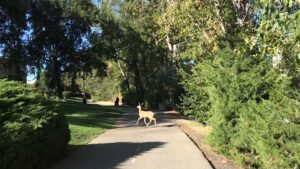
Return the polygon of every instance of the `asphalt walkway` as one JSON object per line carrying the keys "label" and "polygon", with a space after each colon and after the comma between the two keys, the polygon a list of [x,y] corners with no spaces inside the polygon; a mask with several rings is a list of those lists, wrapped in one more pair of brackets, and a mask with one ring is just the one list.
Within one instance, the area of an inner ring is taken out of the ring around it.
{"label": "asphalt walkway", "polygon": [[157,117],[158,126],[144,126],[143,120],[141,120],[139,126],[135,125],[137,118],[137,110],[130,108],[123,108],[124,115],[117,119],[113,119],[116,123],[115,128],[109,130],[93,140],[90,144],[75,152],[55,165],[50,169],[213,169],[201,152],[185,134],[178,127],[173,125],[170,121],[170,119],[178,117],[171,115],[166,112],[158,112]]}

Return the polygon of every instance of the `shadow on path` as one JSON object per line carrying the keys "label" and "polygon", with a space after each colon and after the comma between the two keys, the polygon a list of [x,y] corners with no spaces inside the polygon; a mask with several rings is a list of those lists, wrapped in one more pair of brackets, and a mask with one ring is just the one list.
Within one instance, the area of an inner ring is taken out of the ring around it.
{"label": "shadow on path", "polygon": [[[205,158],[199,151],[199,150],[179,128],[174,125],[173,119],[179,119],[183,118],[176,112],[156,112],[156,118],[159,125],[153,126],[145,127],[143,122],[136,126],[136,121],[138,117],[138,113],[136,108],[128,107],[117,107],[118,110],[122,111],[121,116],[113,117],[109,119],[115,122],[113,126],[115,129],[108,130],[108,131],[102,135],[96,138],[89,144],[83,147],[58,163],[50,169],[154,169],[158,168],[167,169],[196,169],[200,168],[207,169],[212,169],[212,168]],[[81,119],[72,119],[75,124]],[[93,123],[92,119],[87,118],[86,120]]]}
{"label": "shadow on path", "polygon": [[91,144],[85,146],[81,149],[71,155],[66,159],[60,162],[55,166],[50,169],[113,169],[117,168],[123,162],[152,149],[163,147],[162,146],[166,143],[162,142],[144,142],[140,143],[130,142],[117,142],[113,143]]}

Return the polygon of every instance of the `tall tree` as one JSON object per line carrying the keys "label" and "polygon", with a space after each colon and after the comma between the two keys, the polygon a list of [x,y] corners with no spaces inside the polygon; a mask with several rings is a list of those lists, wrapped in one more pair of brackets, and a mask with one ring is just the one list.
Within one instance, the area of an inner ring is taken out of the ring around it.
{"label": "tall tree", "polygon": [[0,51],[2,56],[1,58],[3,66],[7,71],[7,75],[5,75],[8,79],[22,81],[26,81],[26,56],[25,43],[23,38],[27,26],[26,23],[26,12],[29,5],[29,1],[17,1],[19,0],[7,1],[1,0],[0,3],[0,45]]}
{"label": "tall tree", "polygon": [[[71,72],[73,79],[74,84],[78,72],[87,72],[92,70],[92,67],[99,67],[102,71],[106,64],[101,64],[102,59],[94,56],[95,54],[91,52],[90,48],[91,48],[89,41],[91,34],[93,24],[95,20],[95,15],[98,15],[96,6],[89,1],[76,0],[74,1],[53,0],[49,1],[39,1],[31,4],[30,16],[29,20],[31,21],[33,30],[30,48],[32,60],[32,66],[36,67],[38,72],[44,69],[46,72],[46,77],[50,78],[49,87],[55,90],[60,98],[62,91],[62,74],[66,72]],[[100,59],[100,63],[98,66],[99,61]]]}

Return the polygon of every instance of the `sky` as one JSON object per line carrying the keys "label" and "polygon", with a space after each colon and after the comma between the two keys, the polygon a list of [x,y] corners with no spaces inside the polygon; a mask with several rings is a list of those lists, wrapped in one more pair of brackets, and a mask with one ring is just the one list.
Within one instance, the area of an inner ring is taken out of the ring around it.
{"label": "sky", "polygon": [[36,75],[34,74],[28,74],[27,77],[27,81],[33,81],[34,80],[35,82],[36,78]]}

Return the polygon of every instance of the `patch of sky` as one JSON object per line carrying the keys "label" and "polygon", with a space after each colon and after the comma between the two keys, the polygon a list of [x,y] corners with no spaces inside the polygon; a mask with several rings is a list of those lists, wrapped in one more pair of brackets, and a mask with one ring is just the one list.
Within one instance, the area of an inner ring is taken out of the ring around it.
{"label": "patch of sky", "polygon": [[[112,10],[113,10],[115,15],[118,16],[119,16],[119,14],[118,10],[120,9],[119,4],[119,3],[123,3],[124,1],[125,0],[121,0],[113,1],[115,0],[110,0],[108,3],[106,0],[106,4],[107,2],[111,8],[112,6]],[[91,0],[93,4],[99,8],[101,8],[101,6],[104,2],[104,0]]]}
{"label": "patch of sky", "polygon": [[[32,28],[33,26],[31,22],[27,21],[26,26],[26,30],[25,28],[24,33],[21,38],[22,38],[22,40],[25,44],[26,45],[28,44],[32,37],[33,32],[33,28]],[[35,82],[36,78],[36,75],[33,67],[31,67],[27,66],[27,81],[28,83]],[[31,16],[28,12],[26,15],[26,20],[28,20]]]}
{"label": "patch of sky", "polygon": [[34,74],[28,74],[27,77],[27,81],[35,81],[36,79],[36,75]]}
{"label": "patch of sky", "polygon": [[252,19],[253,17],[253,23],[254,21],[255,28],[259,28],[260,24],[260,17],[261,19],[260,15],[263,13],[263,9],[259,8],[256,13],[257,14],[253,15]]}
{"label": "patch of sky", "polygon": [[96,4],[94,5],[99,6],[100,5],[100,1],[102,0],[91,0],[93,4]]}
{"label": "patch of sky", "polygon": [[196,61],[194,60],[186,60],[181,62],[183,63],[181,64],[186,65],[195,65],[196,63]]}
{"label": "patch of sky", "polygon": [[102,32],[102,31],[101,27],[97,26],[93,26],[92,25],[91,30],[93,33],[101,34]]}
{"label": "patch of sky", "polygon": [[31,81],[36,81],[36,76],[37,76],[35,68],[36,70],[36,68],[31,66],[27,66],[27,81],[33,82]]}
{"label": "patch of sky", "polygon": [[4,57],[3,56],[4,45],[2,44],[0,44],[0,58]]}

